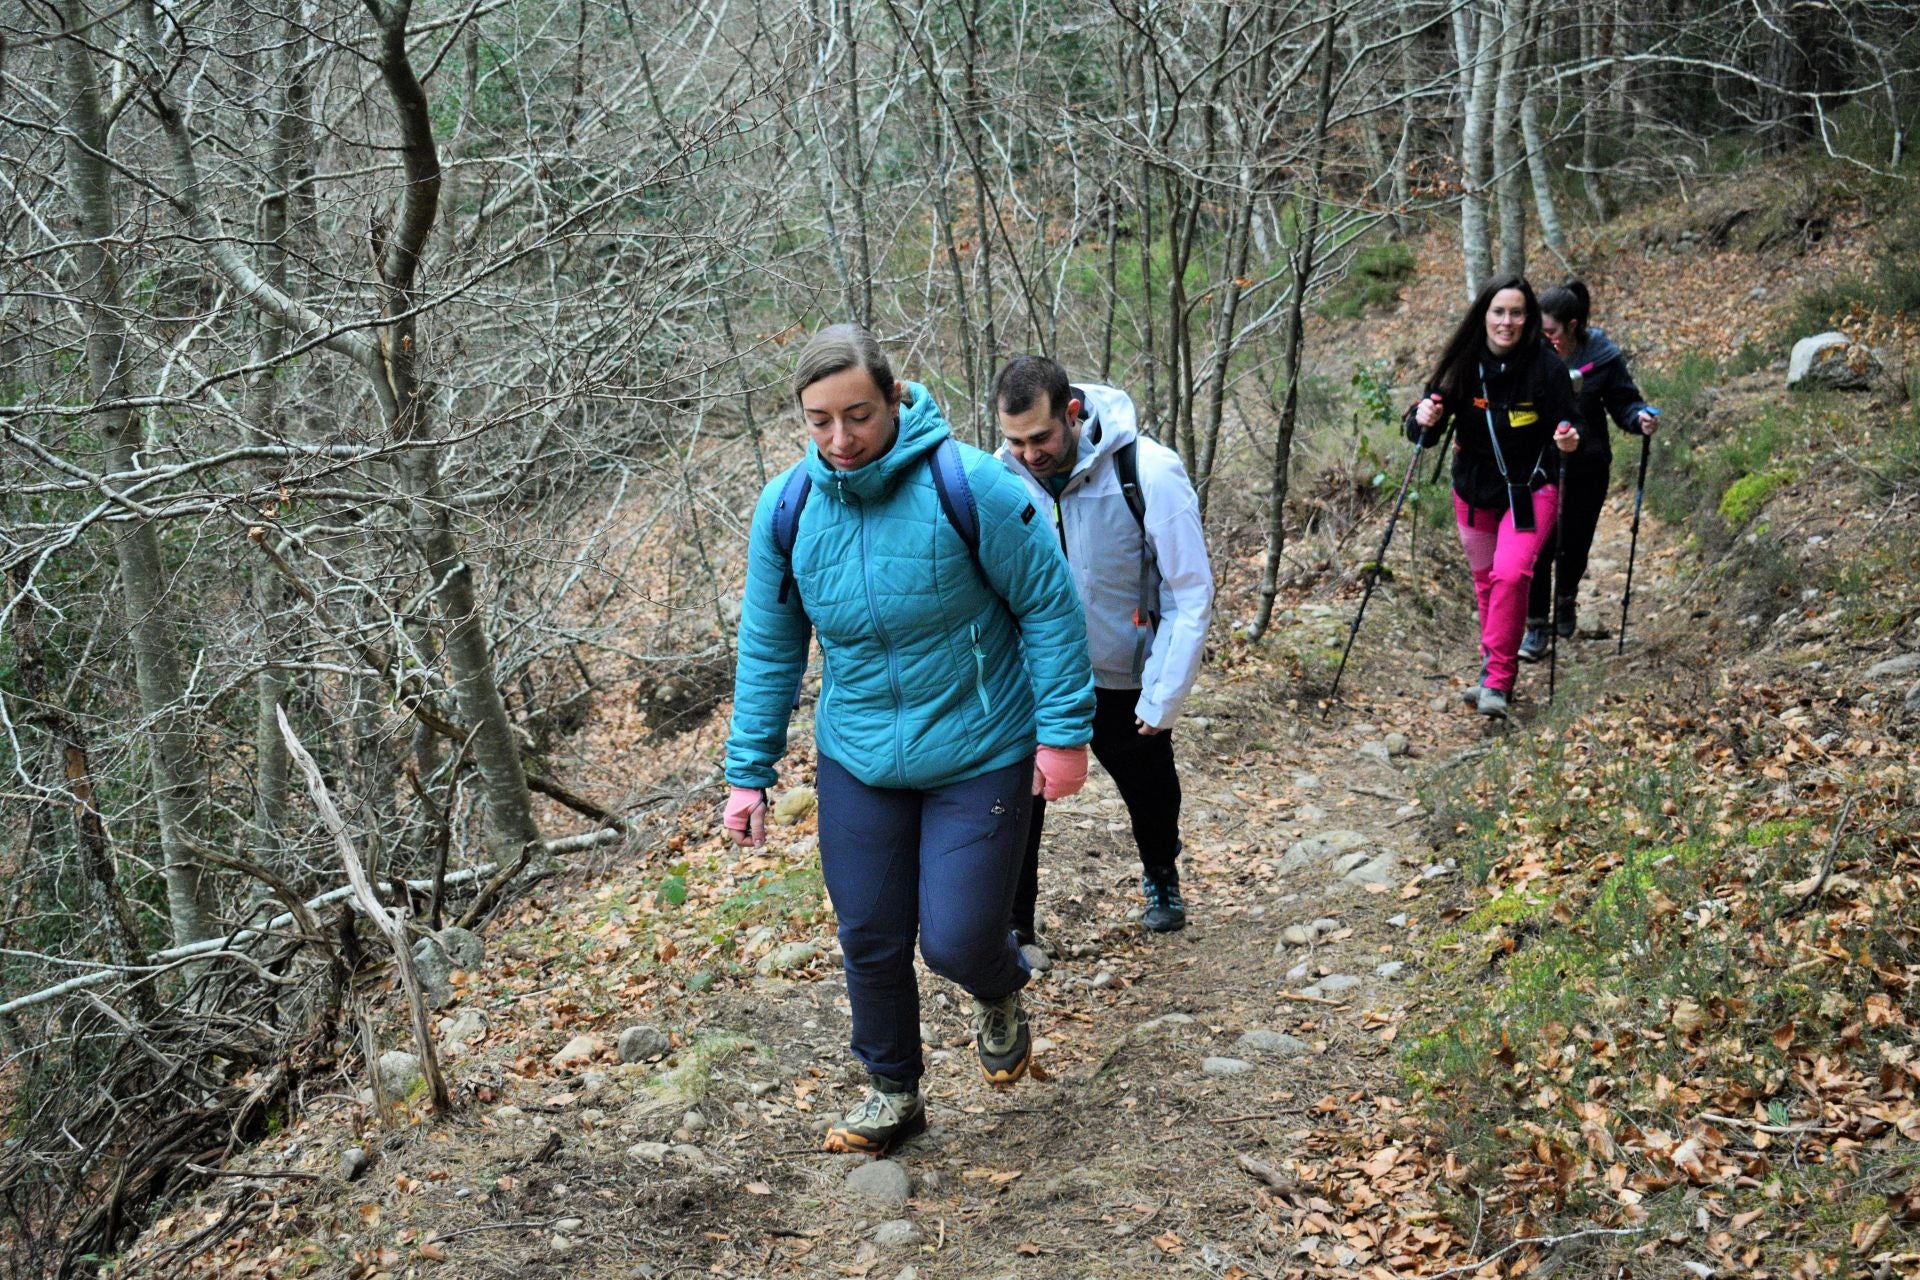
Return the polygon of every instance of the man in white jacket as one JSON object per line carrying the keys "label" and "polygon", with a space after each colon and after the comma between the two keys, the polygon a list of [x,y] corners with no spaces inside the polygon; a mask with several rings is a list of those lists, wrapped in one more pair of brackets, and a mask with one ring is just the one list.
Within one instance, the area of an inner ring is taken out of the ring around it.
{"label": "man in white jacket", "polygon": [[[1176,452],[1137,433],[1133,401],[1124,392],[1097,384],[1072,385],[1057,361],[1022,355],[1009,362],[995,378],[992,396],[1004,442],[997,455],[1025,480],[1039,512],[1053,524],[1075,580],[1086,616],[1097,697],[1092,752],[1113,779],[1128,810],[1142,863],[1143,925],[1160,933],[1181,929],[1187,920],[1178,875],[1180,789],[1170,732],[1201,665],[1213,598],[1213,584],[1196,495]],[[1037,969],[1049,963],[1035,932],[1038,854],[1045,814],[1045,801],[1036,800],[1013,922],[1023,953]]]}

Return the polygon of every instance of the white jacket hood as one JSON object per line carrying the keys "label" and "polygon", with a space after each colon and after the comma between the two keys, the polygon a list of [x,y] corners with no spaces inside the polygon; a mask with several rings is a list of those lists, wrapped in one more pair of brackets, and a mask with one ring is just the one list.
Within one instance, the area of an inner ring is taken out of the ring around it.
{"label": "white jacket hood", "polygon": [[[1031,475],[1003,443],[997,455],[1025,482],[1038,509],[1052,516],[1086,613],[1096,684],[1104,688],[1141,690],[1135,713],[1154,728],[1171,727],[1198,673],[1211,614],[1213,582],[1195,493],[1177,453],[1138,432],[1135,405],[1123,390],[1098,384],[1076,384],[1073,393],[1083,404],[1077,460],[1058,499],[1047,484]],[[1144,522],[1137,520],[1123,493],[1113,456],[1121,447],[1136,440],[1135,459],[1145,510]],[[1140,618],[1142,550],[1147,556],[1149,617]]]}

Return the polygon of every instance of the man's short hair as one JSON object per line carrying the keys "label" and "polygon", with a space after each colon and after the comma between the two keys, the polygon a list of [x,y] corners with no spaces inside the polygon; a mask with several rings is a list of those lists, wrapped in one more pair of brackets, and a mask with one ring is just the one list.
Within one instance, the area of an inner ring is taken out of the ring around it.
{"label": "man's short hair", "polygon": [[991,394],[992,402],[998,412],[1017,415],[1026,412],[1045,394],[1051,416],[1064,415],[1071,395],[1066,371],[1058,362],[1043,356],[1021,355],[1013,358],[1000,370],[993,383]]}

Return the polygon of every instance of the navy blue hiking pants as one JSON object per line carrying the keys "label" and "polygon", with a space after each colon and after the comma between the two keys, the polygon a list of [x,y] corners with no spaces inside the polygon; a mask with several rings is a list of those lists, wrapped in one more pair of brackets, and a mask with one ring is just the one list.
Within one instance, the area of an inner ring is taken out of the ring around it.
{"label": "navy blue hiking pants", "polygon": [[998,999],[1025,986],[1031,975],[1009,937],[1009,919],[1026,836],[1033,769],[1031,759],[941,788],[922,791],[868,787],[823,754],[818,767],[819,826],[822,874],[837,917],[853,1025],[851,1050],[870,1072],[912,1084],[923,1074],[918,991],[913,959],[916,934],[926,966],[984,1001]]}

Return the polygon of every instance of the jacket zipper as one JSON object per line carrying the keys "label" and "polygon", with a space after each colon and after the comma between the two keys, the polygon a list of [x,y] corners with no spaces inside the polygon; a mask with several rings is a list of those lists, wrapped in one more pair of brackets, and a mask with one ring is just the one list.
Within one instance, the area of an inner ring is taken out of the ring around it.
{"label": "jacket zipper", "polygon": [[992,703],[986,689],[985,680],[985,657],[981,642],[981,630],[978,622],[971,625],[971,652],[974,660],[976,693],[984,713],[990,717],[992,713]]}
{"label": "jacket zipper", "polygon": [[[882,622],[873,589],[873,576],[871,572],[862,572],[869,609],[875,632],[883,646],[894,707],[898,710],[903,707],[903,694],[897,669],[895,652]],[[904,752],[900,714],[894,716],[893,742],[896,778],[905,778]],[[863,569],[871,563],[868,525],[863,504],[856,507],[860,522],[861,557]]]}

